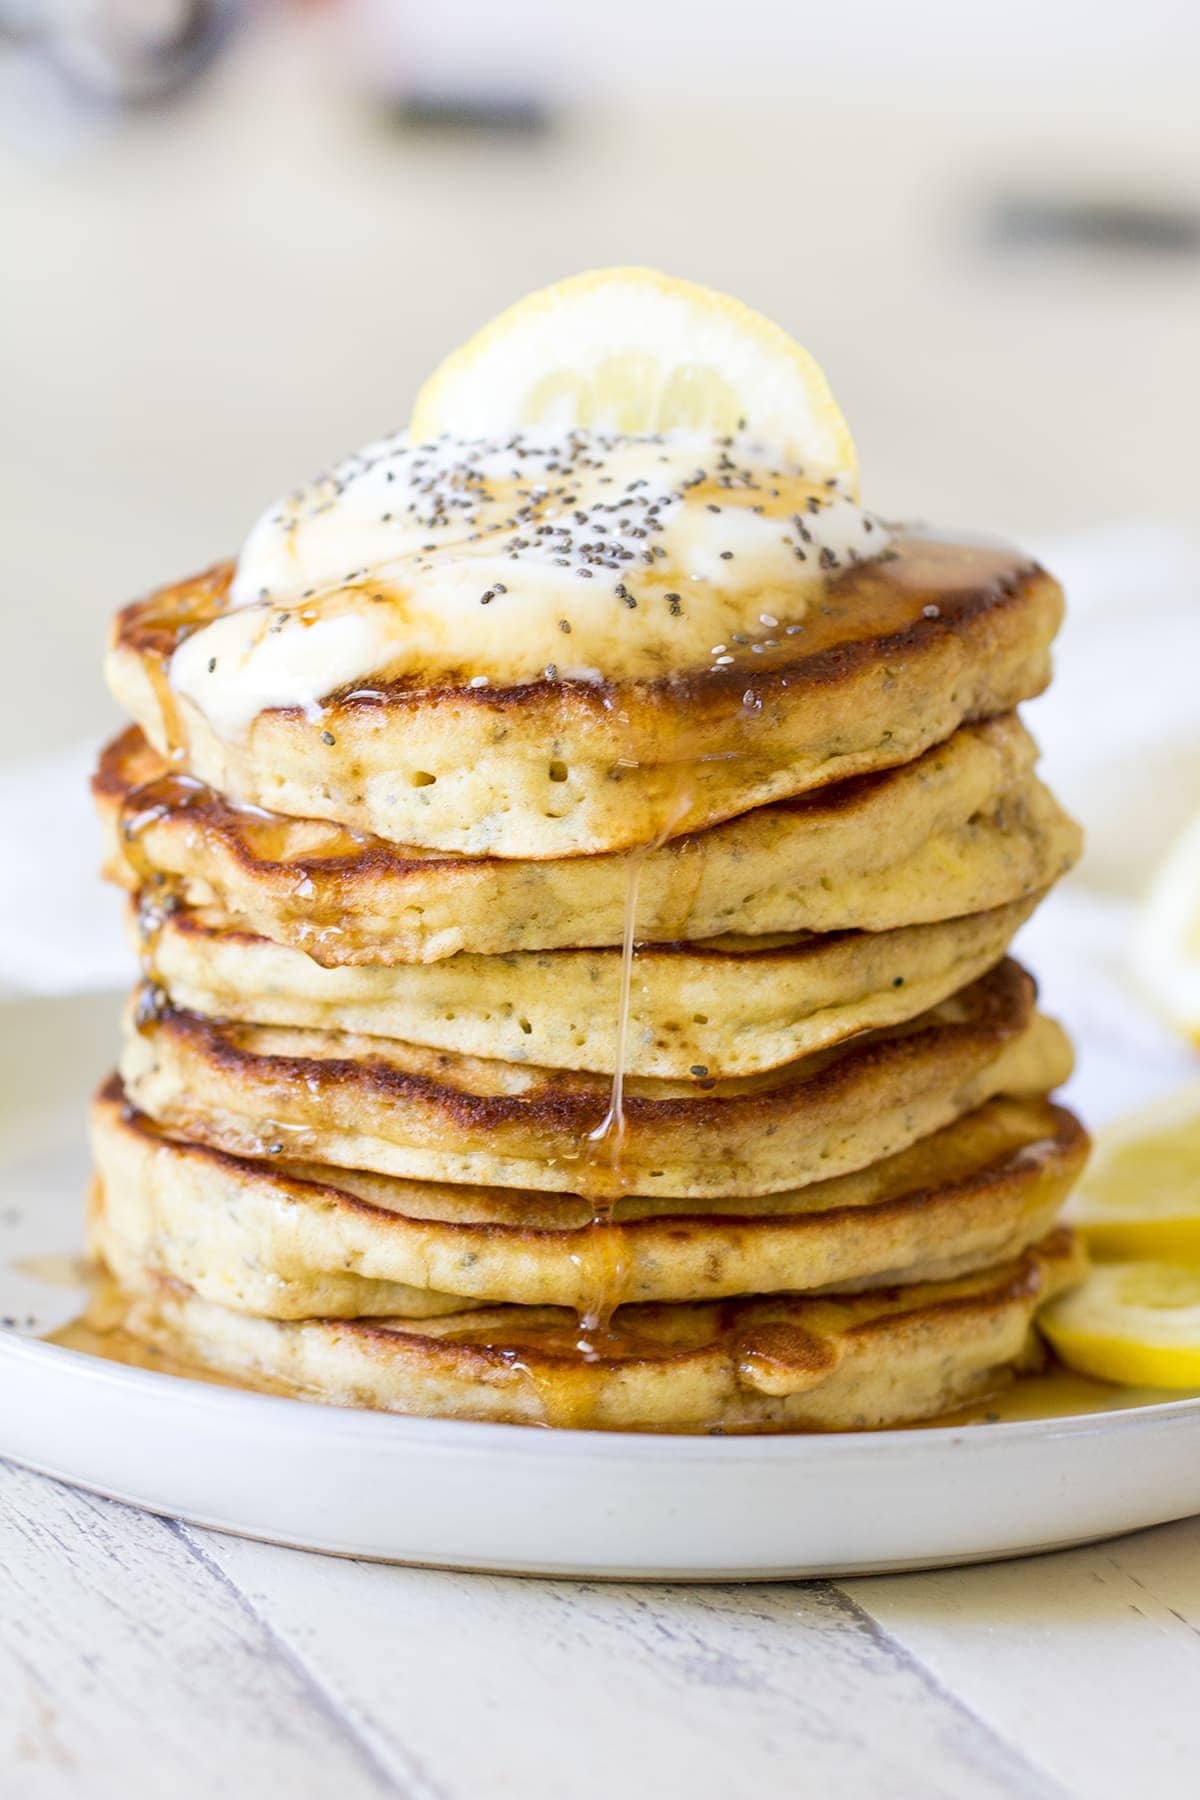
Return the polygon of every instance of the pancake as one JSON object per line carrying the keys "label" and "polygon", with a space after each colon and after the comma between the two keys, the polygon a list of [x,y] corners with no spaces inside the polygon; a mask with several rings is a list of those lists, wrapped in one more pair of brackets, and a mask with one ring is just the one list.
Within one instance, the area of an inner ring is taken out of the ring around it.
{"label": "pancake", "polygon": [[[914,763],[800,800],[765,807],[646,854],[639,874],[638,935],[650,942],[695,941],[734,931],[750,935],[803,931],[882,930],[987,911],[1039,893],[1069,868],[1079,853],[1079,830],[1032,774],[1037,748],[1018,720],[1011,716],[964,728]],[[463,951],[483,954],[620,944],[630,859],[611,855],[544,862],[432,855],[354,838],[339,827],[236,809],[212,790],[172,775],[137,732],[126,732],[105,751],[93,785],[106,835],[106,873],[126,886],[178,891],[192,906],[214,906],[258,935],[292,946],[328,966],[431,961]]]}
{"label": "pancake", "polygon": [[115,1077],[95,1099],[91,1128],[98,1181],[90,1246],[120,1281],[151,1268],[228,1307],[276,1318],[434,1314],[469,1301],[564,1306],[584,1313],[600,1287],[610,1286],[612,1302],[684,1301],[949,1278],[1015,1256],[1047,1231],[1087,1155],[1087,1137],[1071,1114],[1042,1100],[996,1100],[869,1169],[754,1202],[717,1201],[703,1215],[662,1197],[621,1197],[601,1240],[586,1203],[573,1197],[415,1182],[307,1165],[263,1164],[172,1137],[129,1108]]}
{"label": "pancake", "polygon": [[825,1298],[782,1298],[622,1308],[602,1352],[589,1359],[578,1354],[573,1315],[555,1309],[499,1307],[416,1322],[401,1319],[279,1322],[239,1313],[147,1271],[129,1278],[125,1330],[173,1358],[248,1382],[282,1383],[309,1400],[424,1416],[607,1429],[690,1432],[870,1429],[936,1417],[1003,1387],[1017,1371],[1039,1366],[1044,1354],[1034,1326],[1038,1309],[1084,1274],[1085,1256],[1069,1231],[1059,1228],[1015,1260],[955,1280]]}
{"label": "pancake", "polygon": [[1081,850],[1078,829],[1037,777],[1037,750],[1015,710],[1046,687],[1064,597],[1049,573],[1016,548],[895,525],[862,505],[850,433],[808,353],[736,301],[647,271],[616,269],[562,284],[502,314],[424,384],[409,428],[380,437],[269,503],[230,562],[126,606],[110,634],[108,682],[134,724],[104,750],[92,789],[142,977],[126,1011],[119,1069],[94,1098],[88,1236],[96,1282],[88,1312],[53,1340],[112,1360],[333,1403],[436,1418],[679,1433],[876,1429],[954,1413],[1042,1361],[1038,1309],[1085,1275],[1085,1252],[1054,1220],[1087,1155],[1087,1133],[1051,1096],[1072,1069],[1071,1045],[1008,950],[1015,934]]}
{"label": "pancake", "polygon": [[[472,1056],[612,1074],[615,1056],[621,968],[620,949],[561,950],[488,957],[464,953],[427,965],[323,967],[304,954],[245,932],[213,909],[174,908],[161,917],[152,905],[129,909],[130,934],[174,1008],[239,1022],[338,1031],[409,1042]],[[697,945],[645,945],[636,951],[624,1061],[625,1072],[667,1078],[695,1073],[721,1077],[758,1073],[868,1031],[904,1022],[935,1005],[994,966],[1037,902],[1035,897],[988,913],[889,932],[714,939]]]}
{"label": "pancake", "polygon": [[1059,1026],[1035,1012],[1036,984],[1010,961],[911,1023],[752,1077],[684,1082],[635,1077],[626,1082],[617,1171],[610,1141],[588,1151],[610,1105],[611,1084],[602,1076],[473,1058],[345,1034],[230,1024],[170,1010],[130,1012],[120,1072],[133,1104],[163,1126],[233,1154],[286,1156],[410,1178],[606,1195],[646,1191],[692,1197],[773,1193],[869,1165],[1001,1093],[1039,1095],[1065,1079],[1072,1065],[1069,1045]]}
{"label": "pancake", "polygon": [[[306,819],[327,819],[395,844],[537,860],[627,848],[703,828],[761,805],[914,759],[968,721],[1004,713],[1042,690],[1050,677],[1049,646],[1061,620],[1062,592],[1051,577],[1018,552],[911,535],[894,539],[887,556],[847,568],[795,622],[781,616],[778,633],[700,668],[634,681],[556,676],[509,686],[471,686],[473,669],[367,668],[317,705],[267,706],[234,735],[219,735],[195,701],[170,687],[170,660],[182,641],[202,635],[227,608],[232,568],[228,565],[140,600],[118,615],[107,665],[111,691],[160,752],[176,751],[185,771],[240,801]],[[367,625],[374,599],[369,581],[354,602]],[[212,683],[221,684],[228,657],[213,656]],[[278,613],[294,629],[295,603]]]}

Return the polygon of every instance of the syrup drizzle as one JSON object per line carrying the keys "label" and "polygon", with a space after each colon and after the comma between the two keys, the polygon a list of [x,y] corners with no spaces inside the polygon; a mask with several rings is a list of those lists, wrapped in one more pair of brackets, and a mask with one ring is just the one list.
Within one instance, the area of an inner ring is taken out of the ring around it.
{"label": "syrup drizzle", "polygon": [[578,1350],[588,1360],[598,1359],[611,1335],[611,1318],[622,1298],[627,1266],[624,1232],[615,1217],[617,1200],[626,1190],[624,1087],[627,1061],[633,973],[636,950],[637,897],[646,850],[637,850],[630,854],[627,870],[613,1072],[608,1110],[598,1126],[589,1134],[584,1147],[585,1167],[607,1167],[609,1192],[591,1197],[592,1217],[588,1226],[589,1280],[595,1284],[579,1320]]}
{"label": "syrup drizzle", "polygon": [[[592,1213],[580,1234],[580,1248],[572,1253],[583,1278],[584,1296],[573,1331],[557,1325],[529,1329],[526,1339],[537,1349],[536,1368],[524,1361],[519,1347],[488,1344],[502,1355],[513,1376],[527,1381],[535,1393],[544,1426],[583,1429],[596,1426],[595,1403],[584,1385],[571,1378],[581,1365],[660,1353],[657,1345],[643,1343],[615,1317],[627,1298],[628,1257],[624,1229],[616,1215],[622,1199],[638,1190],[628,1154],[628,1130],[625,1106],[636,957],[639,889],[646,860],[683,826],[695,797],[695,773],[706,754],[690,726],[681,735],[680,754],[671,760],[654,832],[627,854],[619,984],[613,1036],[613,1068],[607,1110],[579,1145],[579,1194]],[[468,1341],[488,1342],[488,1334],[467,1333],[460,1334]],[[744,711],[747,716],[753,711],[754,695],[746,693]],[[561,1364],[563,1377],[557,1381],[547,1362]]]}
{"label": "syrup drizzle", "polygon": [[[202,784],[182,772],[187,742],[178,701],[170,679],[170,655],[158,644],[143,658],[143,666],[157,705],[163,740],[161,752],[167,771],[135,787],[124,796],[118,813],[117,831],[122,853],[136,879],[138,954],[142,981],[133,1012],[137,1029],[144,1032],[166,1004],[166,988],[159,971],[159,949],[166,920],[180,903],[179,883],[154,866],[144,847],[144,835],[155,823],[200,802],[206,791]],[[171,652],[194,629],[199,616],[183,615],[169,635]]]}
{"label": "syrup drizzle", "polygon": [[[163,737],[162,754],[169,767],[178,768],[184,757],[186,738],[177,698],[170,679],[168,660],[157,653],[144,657],[143,666],[153,691],[160,717]],[[181,642],[186,632],[182,627],[178,635]]]}
{"label": "syrup drizzle", "polygon": [[[157,822],[203,804],[208,794],[203,784],[173,768],[132,789],[124,796],[119,810],[117,828],[122,853],[136,880],[138,952],[142,983],[133,1015],[138,1029],[144,1032],[166,1003],[166,986],[159,967],[159,952],[165,923],[181,902],[181,882],[156,867],[145,846],[145,835]],[[175,755],[177,763],[183,750],[177,749]]]}

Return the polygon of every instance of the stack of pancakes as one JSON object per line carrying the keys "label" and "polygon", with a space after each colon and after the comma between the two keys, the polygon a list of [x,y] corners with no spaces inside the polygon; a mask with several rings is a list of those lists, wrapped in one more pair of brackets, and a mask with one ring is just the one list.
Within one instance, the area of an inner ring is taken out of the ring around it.
{"label": "stack of pancakes", "polygon": [[1006,947],[1078,850],[1078,831],[1035,775],[1036,748],[1013,709],[1044,686],[1062,599],[1051,577],[1016,554],[900,536],[887,555],[833,578],[818,616],[691,680],[537,680],[507,687],[392,679],[324,694],[318,707],[266,706],[243,734],[220,733],[169,677],[177,646],[224,617],[231,573],[225,568],[130,606],[117,621],[109,677],[136,724],[107,749],[95,780],[112,878],[126,887],[144,979],[129,1009],[120,1069],[96,1099],[92,1246],[121,1292],[125,1330],[174,1359],[343,1404],[462,1418],[664,1431],[864,1428],[929,1417],[979,1398],[1038,1360],[1037,1308],[1080,1275],[1079,1251],[1054,1219],[1087,1150],[1082,1127],[1047,1096],[1070,1073],[1071,1048]]}

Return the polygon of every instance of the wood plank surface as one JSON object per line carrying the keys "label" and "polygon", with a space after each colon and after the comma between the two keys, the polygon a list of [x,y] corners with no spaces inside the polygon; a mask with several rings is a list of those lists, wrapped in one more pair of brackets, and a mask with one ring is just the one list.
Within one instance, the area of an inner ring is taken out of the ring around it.
{"label": "wood plank surface", "polygon": [[1191,1519],[1099,1545],[1017,1562],[848,1583],[845,1591],[998,1734],[1087,1800],[1127,1800],[1134,1794],[1157,1800],[1193,1800],[1200,1791],[1200,1519]]}
{"label": "wood plank surface", "polygon": [[975,1796],[1048,1796],[1059,1792],[837,1590],[822,1584],[679,1587],[537,1581],[404,1569],[341,1561],[189,1531],[351,1718],[381,1761],[411,1781],[419,1771],[433,1795],[522,1796],[524,1800],[598,1800],[607,1795],[688,1795],[689,1800],[810,1795],[829,1800],[975,1800]]}
{"label": "wood plank surface", "polygon": [[339,1561],[173,1525],[0,1464],[0,1795],[5,1800],[199,1800],[229,1795],[448,1800],[607,1800],[610,1794],[839,1800],[1128,1800],[1192,1800],[1200,1755],[1200,1520],[1096,1546],[1007,1564],[849,1582],[701,1587],[526,1581]]}
{"label": "wood plank surface", "polygon": [[5,1800],[202,1800],[218,1795],[288,1795],[290,1800],[368,1800],[410,1792],[385,1773],[324,1693],[217,1567],[173,1524],[86,1495],[0,1463],[0,1792]]}

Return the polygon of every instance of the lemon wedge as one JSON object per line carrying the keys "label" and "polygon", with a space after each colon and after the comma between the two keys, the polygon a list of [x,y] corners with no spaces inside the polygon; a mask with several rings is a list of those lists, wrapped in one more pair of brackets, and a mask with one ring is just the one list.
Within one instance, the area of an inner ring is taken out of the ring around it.
{"label": "lemon wedge", "polygon": [[1156,875],[1142,907],[1133,945],[1133,962],[1136,976],[1166,1018],[1192,1041],[1200,1045],[1200,816],[1177,838]]}
{"label": "lemon wedge", "polygon": [[1200,1259],[1200,1081],[1167,1096],[1099,1134],[1090,1164],[1068,1206],[1068,1218],[1084,1235],[1091,1253],[1102,1260],[1129,1257]]}
{"label": "lemon wedge", "polygon": [[817,362],[780,327],[730,296],[644,268],[626,267],[581,274],[529,295],[498,316],[441,364],[418,393],[410,428],[412,439],[423,442],[445,433],[486,438],[518,429],[586,427],[632,434],[687,429],[726,434],[744,428],[815,475],[838,478],[846,492],[857,498],[857,465],[852,438]]}
{"label": "lemon wedge", "polygon": [[1039,1326],[1063,1362],[1086,1375],[1126,1385],[1179,1389],[1200,1387],[1200,1263],[1146,1261],[1098,1264],[1079,1287],[1051,1302],[1039,1316]]}

